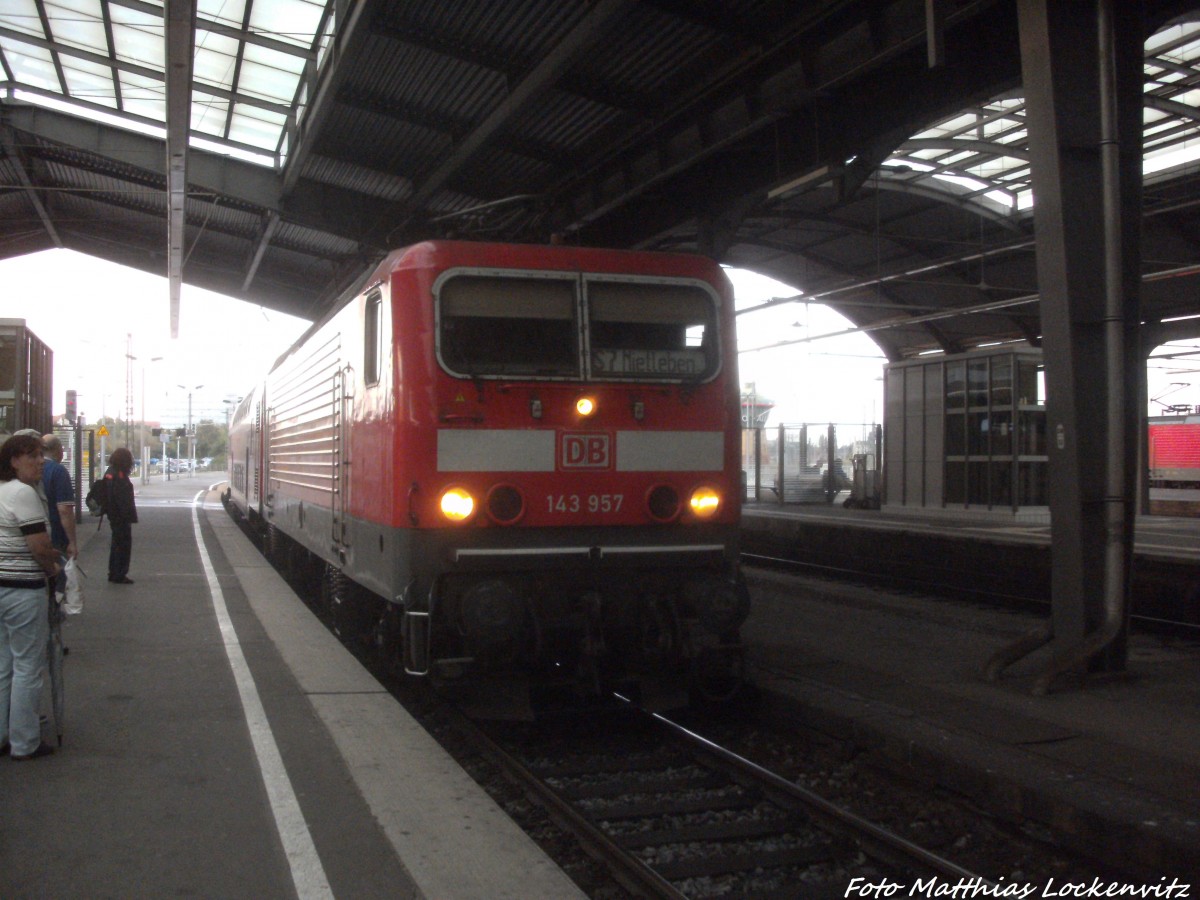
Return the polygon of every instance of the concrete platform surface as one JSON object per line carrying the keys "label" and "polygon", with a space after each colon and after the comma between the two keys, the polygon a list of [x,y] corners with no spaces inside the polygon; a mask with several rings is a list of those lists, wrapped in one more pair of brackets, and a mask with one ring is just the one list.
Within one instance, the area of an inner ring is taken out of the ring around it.
{"label": "concrete platform surface", "polygon": [[1042,622],[1037,615],[993,610],[982,606],[751,570],[752,613],[743,629],[753,680],[784,713],[878,754],[916,777],[976,799],[983,808],[997,808],[1016,821],[1038,822],[1060,839],[1099,858],[1129,864],[1157,884],[1159,876],[1178,876],[1196,885],[1200,875],[1200,639],[1133,634],[1127,673],[1089,678],[1081,685],[1062,684],[1045,696],[1032,696],[1031,687],[1051,658],[1046,647],[1010,668],[999,682],[987,682],[981,673],[990,655]]}
{"label": "concrete platform surface", "polygon": [[[134,526],[132,586],[106,581],[109,530],[87,516],[80,527],[82,566],[88,575],[84,612],[66,622],[64,746],[55,756],[26,763],[0,762],[0,897],[364,897],[511,898],[583,896],[569,879],[429,737],[303,606],[234,525],[211,492],[201,506],[192,504],[221,473],[200,474],[136,487],[140,523]],[[57,725],[51,717],[43,733],[53,743]]]}

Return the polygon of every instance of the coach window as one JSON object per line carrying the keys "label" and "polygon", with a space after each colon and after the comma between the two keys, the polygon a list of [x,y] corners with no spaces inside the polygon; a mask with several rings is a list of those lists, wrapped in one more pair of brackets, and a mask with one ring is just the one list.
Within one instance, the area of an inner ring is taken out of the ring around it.
{"label": "coach window", "polygon": [[719,360],[714,299],[702,287],[686,284],[667,284],[647,282],[622,282],[594,279],[587,284],[587,312],[591,373],[593,377],[647,380],[703,380],[714,376],[719,366]]}
{"label": "coach window", "polygon": [[486,275],[456,275],[440,286],[438,297],[438,351],[444,368],[460,376],[501,376],[580,377],[575,279],[490,276]]}
{"label": "coach window", "polygon": [[364,379],[367,384],[374,384],[380,381],[382,353],[382,295],[376,291],[367,297],[364,319]]}

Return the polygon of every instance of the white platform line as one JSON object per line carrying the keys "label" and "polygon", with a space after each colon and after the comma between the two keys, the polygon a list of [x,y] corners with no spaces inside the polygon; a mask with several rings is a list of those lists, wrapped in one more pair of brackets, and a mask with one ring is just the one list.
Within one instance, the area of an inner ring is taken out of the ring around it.
{"label": "white platform line", "polygon": [[333,894],[298,802],[232,622],[215,572],[203,541],[198,512],[206,492],[202,491],[193,499],[192,516],[195,537],[223,642],[240,697],[255,753],[279,834],[298,896],[303,900],[310,898],[333,898]]}

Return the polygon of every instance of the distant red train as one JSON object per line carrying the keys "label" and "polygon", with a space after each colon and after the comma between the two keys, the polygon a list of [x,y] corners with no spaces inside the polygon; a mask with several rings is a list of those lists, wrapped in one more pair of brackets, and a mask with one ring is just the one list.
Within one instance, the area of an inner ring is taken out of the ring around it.
{"label": "distant red train", "polygon": [[429,242],[393,252],[275,363],[264,381],[242,400],[231,423],[229,502],[264,534],[267,549],[294,569],[318,567],[338,627],[365,631],[410,673],[451,681],[498,679],[529,685],[566,685],[583,692],[673,684],[728,685],[741,662],[738,631],[750,604],[737,562],[741,494],[739,401],[732,287],[717,263],[695,256],[548,246]]}
{"label": "distant red train", "polygon": [[1148,462],[1150,486],[1154,488],[1183,488],[1200,489],[1200,416],[1162,417],[1151,419],[1148,428]]}

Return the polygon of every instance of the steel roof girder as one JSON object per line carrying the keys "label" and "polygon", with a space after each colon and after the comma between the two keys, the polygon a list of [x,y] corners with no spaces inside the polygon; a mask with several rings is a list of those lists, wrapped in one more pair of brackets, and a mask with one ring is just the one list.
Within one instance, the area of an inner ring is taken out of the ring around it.
{"label": "steel roof girder", "polygon": [[165,15],[166,33],[165,37],[166,123],[166,166],[168,205],[167,240],[167,272],[170,307],[171,338],[178,338],[180,296],[181,292],[186,218],[188,137],[190,122],[190,94],[193,59],[195,4],[190,0],[172,0],[166,7]]}
{"label": "steel roof girder", "polygon": [[335,21],[340,24],[326,53],[326,57],[316,75],[315,83],[308,84],[309,103],[303,115],[290,121],[285,133],[289,149],[283,172],[283,191],[285,195],[296,186],[308,157],[334,104],[345,75],[342,60],[357,53],[369,36],[369,24],[385,0],[336,0]]}
{"label": "steel roof girder", "polygon": [[[781,119],[770,120],[774,130],[769,140],[733,142],[739,165],[719,170],[695,165],[696,160],[676,165],[679,174],[664,193],[680,197],[716,192],[727,196],[736,181],[748,193],[761,192],[824,163],[834,174],[845,172],[847,159],[869,157],[878,161],[911,135],[916,127],[950,110],[961,108],[964,97],[996,96],[1019,79],[1019,48],[1015,39],[1000,40],[993,34],[970,34],[951,43],[952,58],[972,58],[978,52],[986,52],[991,63],[988,67],[946,65],[930,71],[924,67],[924,46],[914,49],[915,62],[873,72],[871,76],[840,88],[828,103],[823,102]],[[589,196],[577,192],[566,203],[572,226],[596,243],[612,243],[613,234],[633,234],[625,243],[644,243],[662,219],[661,198],[647,204],[631,202],[652,184],[640,185],[626,185],[620,198],[603,197],[588,210]],[[852,169],[864,181],[874,170],[869,160]],[[610,165],[604,176],[619,184],[619,170]],[[877,107],[880,91],[896,101]],[[591,189],[606,182],[597,175],[590,180]],[[659,175],[652,187],[660,190],[665,176]]]}
{"label": "steel roof girder", "polygon": [[56,246],[63,247],[62,240],[55,227],[53,220],[38,194],[37,187],[30,176],[27,165],[14,138],[13,129],[8,125],[0,124],[0,140],[10,165],[14,168],[18,179],[21,183],[23,193],[27,202],[32,206],[44,229]]}

